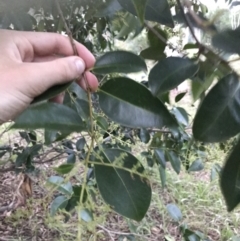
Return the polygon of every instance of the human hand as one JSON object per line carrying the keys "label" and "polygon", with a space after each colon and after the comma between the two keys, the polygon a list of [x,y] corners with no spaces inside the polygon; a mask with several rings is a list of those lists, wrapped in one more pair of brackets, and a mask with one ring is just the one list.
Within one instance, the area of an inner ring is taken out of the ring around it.
{"label": "human hand", "polygon": [[[33,99],[44,92],[52,86],[69,82],[75,78],[82,88],[86,89],[86,84],[81,75],[85,72],[86,80],[92,92],[97,89],[98,83],[96,77],[87,70],[93,66],[95,61],[94,57],[84,46],[77,42],[75,44],[80,57],[74,56],[73,50],[69,38],[55,33],[24,32],[8,30],[0,30],[0,48],[1,52],[0,59],[0,123],[3,123],[18,116],[21,112],[29,106]],[[64,99],[62,95],[55,98],[55,101],[60,102]]]}

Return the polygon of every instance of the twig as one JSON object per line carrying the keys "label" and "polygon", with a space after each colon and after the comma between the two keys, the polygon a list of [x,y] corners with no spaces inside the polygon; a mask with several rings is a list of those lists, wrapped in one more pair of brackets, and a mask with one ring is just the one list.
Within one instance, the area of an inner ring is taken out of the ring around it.
{"label": "twig", "polygon": [[64,154],[66,153],[61,153],[57,155],[56,156],[49,159],[45,161],[40,161],[42,160],[38,161],[32,161],[32,163],[37,164],[42,164],[49,163],[55,161],[55,159],[63,155]]}
{"label": "twig", "polygon": [[157,38],[168,46],[174,51],[180,52],[182,51],[176,48],[178,47],[176,47],[172,44],[168,42],[166,38],[164,37],[157,31],[148,24],[147,21],[144,21],[144,23],[145,27],[151,31]]}
{"label": "twig", "polygon": [[178,5],[180,9],[180,11],[186,23],[189,28],[190,31],[192,35],[199,47],[202,47],[202,45],[196,36],[189,20],[185,14],[184,9],[182,5],[180,0],[177,0]]}
{"label": "twig", "polygon": [[74,53],[74,55],[79,56],[75,43],[73,39],[71,31],[68,26],[67,24],[61,8],[59,3],[58,0],[55,0],[55,3],[57,7],[58,11],[59,14],[62,21],[63,21],[66,32],[70,40]]}
{"label": "twig", "polygon": [[[186,15],[184,11],[184,8],[181,2],[181,0],[177,0],[177,3],[179,7],[184,19],[187,26],[188,26],[191,33],[196,42],[199,47],[199,55],[204,52],[204,50],[208,51],[210,53],[216,58],[219,60],[219,64],[223,64],[228,70],[233,71],[234,71],[229,64],[229,63],[216,54],[213,50],[201,43],[197,37],[196,36],[193,28],[189,19]],[[192,11],[189,4],[191,4],[187,1],[189,0],[185,0],[185,5],[188,9],[188,11],[191,10],[189,13],[191,14],[195,20],[196,22],[196,20],[194,17],[195,16],[196,16],[195,12]],[[213,60],[209,60],[215,64]],[[197,24],[199,21],[198,19]],[[202,24],[199,25],[202,26]]]}
{"label": "twig", "polygon": [[[80,197],[80,204],[83,204],[84,199],[84,195],[87,183],[88,164],[89,162],[90,156],[94,147],[95,138],[94,127],[94,123],[93,112],[91,94],[91,90],[86,76],[84,72],[83,77],[83,79],[85,83],[86,87],[89,105],[90,119],[90,129],[89,134],[91,138],[91,142],[90,147],[86,156],[85,162],[84,179],[82,186]],[[67,24],[65,19],[60,5],[58,1],[59,0],[55,0],[56,5],[58,9],[59,14],[64,24],[66,31],[71,43],[73,50],[74,54],[77,56],[79,56],[72,34]],[[81,240],[81,236],[82,236],[81,232],[81,228],[78,228],[78,235],[77,240]]]}

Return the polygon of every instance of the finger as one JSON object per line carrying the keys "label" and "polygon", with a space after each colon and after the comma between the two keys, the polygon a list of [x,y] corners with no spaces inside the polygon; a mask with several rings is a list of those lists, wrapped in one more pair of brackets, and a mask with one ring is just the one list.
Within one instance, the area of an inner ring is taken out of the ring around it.
{"label": "finger", "polygon": [[[67,56],[75,55],[74,54],[73,48],[72,46],[69,37],[64,36],[60,34],[55,33],[35,32],[16,32],[16,34],[20,34],[32,45],[34,53],[39,56],[43,56],[47,55],[56,54]],[[90,68],[94,65],[95,61],[94,57],[88,49],[84,46],[76,41],[74,41],[79,57],[83,59],[86,64],[86,68]],[[25,46],[21,46],[21,41],[20,43],[20,47],[24,47]]]}
{"label": "finger", "polygon": [[66,83],[75,79],[79,79],[85,70],[85,64],[81,58],[72,56],[72,57],[61,58],[53,61],[40,63],[26,63],[21,65],[16,73],[21,71],[21,77],[25,83],[25,84],[29,89],[28,94],[29,92],[31,99],[38,95],[42,93],[51,87],[55,85]]}
{"label": "finger", "polygon": [[[93,91],[93,92],[97,90],[98,86],[98,81],[95,75],[91,74],[93,73],[87,71],[82,78],[77,81],[77,82],[83,89],[87,90],[87,88],[89,85],[90,90]],[[87,85],[88,82],[88,86]]]}
{"label": "finger", "polygon": [[[83,74],[85,75],[87,80],[88,80],[89,86],[91,90],[92,91],[96,91],[98,87],[98,81],[96,77],[96,76],[91,73],[87,71]],[[36,57],[34,60],[34,62],[44,62],[51,61],[59,59],[59,57],[55,56],[45,56],[43,57]],[[84,78],[81,77],[79,81],[78,79],[77,82],[85,91],[87,89],[86,82],[85,83]]]}

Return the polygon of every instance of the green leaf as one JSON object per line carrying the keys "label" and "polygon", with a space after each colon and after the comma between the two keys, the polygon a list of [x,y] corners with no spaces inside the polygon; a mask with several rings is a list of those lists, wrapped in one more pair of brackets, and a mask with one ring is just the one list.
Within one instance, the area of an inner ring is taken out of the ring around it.
{"label": "green leaf", "polygon": [[204,169],[204,165],[201,159],[196,159],[191,165],[188,170],[190,172],[195,172],[200,171]]}
{"label": "green leaf", "polygon": [[65,131],[72,132],[78,131],[78,132],[82,131],[86,129],[85,124],[81,119],[77,113],[73,110],[63,105],[54,103],[44,103],[32,106],[22,113],[15,121],[15,123],[11,128],[26,129],[38,129],[43,128],[49,130],[58,131],[62,129]]}
{"label": "green leaf", "polygon": [[154,154],[157,160],[162,167],[163,168],[165,169],[166,167],[166,161],[165,154],[164,150],[160,149],[156,149],[155,151],[154,149]]}
{"label": "green leaf", "polygon": [[182,214],[179,208],[174,204],[167,204],[167,206],[166,207],[169,214],[173,219],[174,221],[178,222],[182,220]]}
{"label": "green leaf", "polygon": [[[143,173],[144,169],[138,160],[131,154],[122,150],[118,149],[105,149],[101,154],[101,159],[98,157],[99,165],[95,165],[95,172],[97,184],[100,192],[105,202],[111,205],[112,209],[124,216],[134,220],[139,221],[143,218],[147,211],[150,204],[151,198],[151,188],[147,179],[137,174],[130,173],[132,169],[139,172],[139,173]],[[115,165],[114,167],[105,165],[103,164],[111,164]],[[125,167],[124,171],[121,167]],[[126,168],[130,170],[128,172]]]}
{"label": "green leaf", "polygon": [[83,137],[79,139],[78,140],[76,143],[76,147],[77,151],[82,151],[84,148],[86,144],[86,139]]}
{"label": "green leaf", "polygon": [[146,144],[149,142],[151,137],[148,131],[148,130],[141,128],[139,132],[139,137],[141,141],[142,142]]}
{"label": "green leaf", "polygon": [[155,48],[156,50],[164,52],[166,45],[167,45],[165,41],[160,40],[158,36],[157,36],[155,32],[157,32],[163,39],[167,41],[168,37],[167,32],[163,30],[158,26],[154,26],[152,31],[150,30],[148,30],[147,36],[150,47]]}
{"label": "green leaf", "polygon": [[57,140],[57,138],[59,134],[59,132],[57,131],[53,131],[45,130],[44,133],[44,138],[45,142],[44,143],[45,145],[49,145]]}
{"label": "green leaf", "polygon": [[166,58],[166,54],[160,49],[156,47],[150,47],[141,51],[140,56],[145,59],[154,60],[160,60]]}
{"label": "green leaf", "polygon": [[[171,128],[176,128],[177,124],[176,122],[165,106],[160,100],[152,96],[151,92],[143,85],[136,82],[130,79],[120,77],[108,81],[100,88],[99,93],[99,100],[100,106],[104,113],[110,118],[114,121],[120,123],[121,125],[138,128],[149,128],[153,127],[157,128],[161,128],[164,126]],[[125,114],[130,113],[132,114]]]}
{"label": "green leaf", "polygon": [[167,155],[168,159],[170,162],[175,172],[178,174],[180,173],[181,166],[181,162],[179,158],[174,151],[170,151],[166,153],[168,154]]}
{"label": "green leaf", "polygon": [[189,43],[185,45],[184,46],[183,50],[192,49],[198,49],[199,47],[197,44],[193,43]]}
{"label": "green leaf", "polygon": [[78,99],[75,100],[75,104],[77,112],[82,119],[84,120],[88,120],[90,116],[89,104],[90,103],[84,100],[76,98]]}
{"label": "green leaf", "polygon": [[140,19],[141,23],[144,23],[145,11],[146,5],[148,0],[131,0],[133,4],[138,17]]}
{"label": "green leaf", "polygon": [[193,76],[198,70],[198,65],[194,64],[190,59],[186,59],[178,57],[170,57],[165,59],[161,60],[154,66],[150,72],[149,77],[149,86],[154,96],[159,96],[163,93],[175,88],[184,81],[189,78]]}
{"label": "green leaf", "polygon": [[184,125],[187,126],[189,122],[188,114],[185,109],[184,109],[181,107],[174,107],[172,110],[172,112],[176,118],[179,123]]}
{"label": "green leaf", "polygon": [[103,130],[107,131],[108,129],[108,125],[109,127],[108,121],[106,120],[107,119],[101,116],[98,116],[96,119],[96,121],[97,125],[101,127]]}
{"label": "green leaf", "polygon": [[143,59],[136,55],[130,52],[124,51],[113,51],[105,54],[99,58],[97,60],[92,70],[95,73],[100,74],[121,73],[132,73],[142,71],[147,71],[147,67],[146,64]]}
{"label": "green leaf", "polygon": [[[153,21],[166,25],[170,27],[174,27],[174,25],[171,14],[169,5],[168,4],[167,0],[160,0],[162,1],[156,0],[148,0],[146,5],[145,14],[145,20]],[[131,13],[135,15],[138,15],[136,11],[132,1],[126,0],[118,0],[118,1],[122,7]],[[134,1],[137,2],[136,0]]]}
{"label": "green leaf", "polygon": [[91,212],[87,209],[82,209],[79,214],[80,218],[84,221],[88,223],[89,222],[93,221],[93,216],[92,212]]}
{"label": "green leaf", "polygon": [[192,78],[191,85],[192,96],[194,101],[198,100],[201,96],[211,85],[216,76],[214,75],[216,74],[212,74],[209,76],[204,76],[204,80],[202,80],[198,78]]}
{"label": "green leaf", "polygon": [[33,104],[46,100],[48,100],[58,95],[59,94],[63,93],[71,84],[71,81],[70,83],[58,85],[56,85],[52,87],[51,87],[46,91],[40,95],[35,98],[34,99],[31,104]]}
{"label": "green leaf", "polygon": [[63,194],[70,196],[73,194],[73,188],[71,183],[70,182],[66,182],[68,183],[61,184],[58,188],[57,190]]}
{"label": "green leaf", "polygon": [[74,154],[70,154],[67,159],[67,164],[72,164],[76,163],[76,155]]}
{"label": "green leaf", "polygon": [[201,105],[196,114],[193,125],[193,133],[195,138],[200,141],[207,142],[219,142],[224,141],[234,136],[240,132],[240,86],[239,77],[235,74],[229,74],[219,81],[210,91],[203,101]]}
{"label": "green leaf", "polygon": [[[81,196],[82,186],[75,185],[73,186],[72,187],[73,192],[71,198],[69,200],[67,205],[65,209],[69,212],[70,211],[74,209],[78,204],[80,200]],[[84,204],[87,200],[87,193],[85,188],[83,196],[83,200],[82,200]]]}
{"label": "green leaf", "polygon": [[176,103],[180,101],[187,93],[188,92],[181,92],[183,93],[179,93],[175,98],[175,101]]}
{"label": "green leaf", "polygon": [[240,47],[238,43],[240,38],[240,28],[236,28],[235,30],[229,29],[227,29],[214,35],[212,39],[212,42],[213,46],[222,50],[229,53],[235,53],[240,54]]}
{"label": "green leaf", "polygon": [[227,157],[226,162],[222,170],[220,177],[220,184],[222,192],[226,202],[227,206],[229,212],[233,210],[240,202],[240,159],[239,161],[240,153],[240,141],[238,141],[237,145],[234,147],[230,155]]}
{"label": "green leaf", "polygon": [[50,212],[51,216],[54,216],[59,209],[64,209],[66,206],[68,202],[68,198],[65,196],[59,196],[55,198],[51,204],[50,208]]}
{"label": "green leaf", "polygon": [[166,184],[166,172],[165,168],[163,168],[160,164],[159,168],[159,172],[162,186],[164,188]]}
{"label": "green leaf", "polygon": [[[134,32],[135,34],[133,37],[139,33],[142,29],[142,26],[140,20],[133,15],[129,13],[124,13],[122,24],[117,22],[118,23],[114,25],[113,29],[114,31],[117,28],[118,33],[116,37],[118,39],[120,39],[129,35],[129,34]],[[114,22],[112,23],[114,24]]]}
{"label": "green leaf", "polygon": [[63,164],[58,167],[53,169],[58,173],[61,174],[67,174],[74,168],[74,164]]}
{"label": "green leaf", "polygon": [[52,177],[48,178],[47,183],[56,187],[63,183],[64,181],[64,179],[62,177],[58,176],[50,176]]}

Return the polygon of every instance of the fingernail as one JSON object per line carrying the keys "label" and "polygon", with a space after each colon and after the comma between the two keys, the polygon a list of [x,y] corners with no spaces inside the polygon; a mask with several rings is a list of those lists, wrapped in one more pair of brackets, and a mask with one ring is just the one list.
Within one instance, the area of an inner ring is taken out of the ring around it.
{"label": "fingernail", "polygon": [[85,68],[85,63],[81,60],[80,59],[75,62],[79,75],[80,75],[84,72]]}

